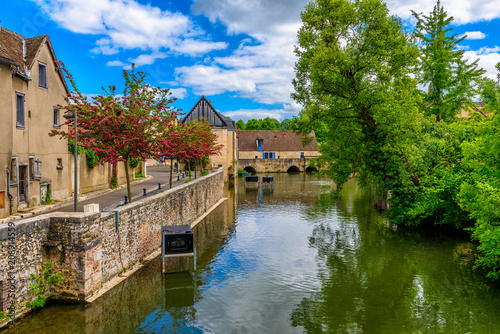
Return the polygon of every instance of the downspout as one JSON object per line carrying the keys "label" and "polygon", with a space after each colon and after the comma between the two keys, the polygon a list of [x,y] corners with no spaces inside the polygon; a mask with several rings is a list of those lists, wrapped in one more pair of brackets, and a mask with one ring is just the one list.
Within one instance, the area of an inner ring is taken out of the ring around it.
{"label": "downspout", "polygon": [[10,178],[11,172],[10,168],[8,169],[7,170],[7,192],[9,199],[10,204],[10,208],[9,215],[11,215],[13,210],[13,196],[10,191]]}

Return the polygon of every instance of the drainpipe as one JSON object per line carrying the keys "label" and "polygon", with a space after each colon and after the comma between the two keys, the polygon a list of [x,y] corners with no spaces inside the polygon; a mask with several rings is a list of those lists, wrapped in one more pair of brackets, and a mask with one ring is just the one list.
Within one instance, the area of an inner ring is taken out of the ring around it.
{"label": "drainpipe", "polygon": [[9,199],[10,204],[10,208],[9,215],[11,215],[13,210],[13,196],[10,192],[10,176],[11,172],[10,168],[8,169],[7,170],[7,192]]}

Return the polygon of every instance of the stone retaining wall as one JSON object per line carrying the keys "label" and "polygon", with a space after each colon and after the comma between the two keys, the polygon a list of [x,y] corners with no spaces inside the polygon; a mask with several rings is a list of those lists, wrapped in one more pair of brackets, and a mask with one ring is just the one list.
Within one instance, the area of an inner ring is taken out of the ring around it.
{"label": "stone retaining wall", "polygon": [[[184,225],[200,216],[223,198],[224,172],[220,170],[180,186],[117,208],[119,219],[118,230],[114,213],[101,212],[97,213],[58,214],[54,213],[9,223],[0,225],[0,261],[2,268],[0,275],[1,309],[6,312],[13,299],[17,301],[15,317],[28,311],[25,303],[36,297],[28,294],[29,284],[34,282],[28,277],[32,274],[40,275],[42,265],[48,261],[55,263],[57,271],[65,270],[65,275],[68,279],[68,283],[52,292],[57,299],[86,301],[99,290],[103,284],[137,263],[161,246],[161,222],[165,225]],[[9,251],[17,257],[14,262],[9,263]]]}

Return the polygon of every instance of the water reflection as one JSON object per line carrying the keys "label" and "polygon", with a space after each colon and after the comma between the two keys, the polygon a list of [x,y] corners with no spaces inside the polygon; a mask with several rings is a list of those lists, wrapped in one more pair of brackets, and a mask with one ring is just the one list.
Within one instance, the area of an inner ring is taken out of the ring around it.
{"label": "water reflection", "polygon": [[161,275],[159,257],[88,307],[61,305],[52,305],[25,319],[6,333],[294,333],[437,333],[493,333],[500,329],[500,289],[472,270],[472,246],[469,242],[440,235],[428,235],[387,228],[382,218],[371,205],[371,192],[350,181],[344,188],[342,200],[335,200],[331,197],[332,183],[306,174],[275,174],[275,186],[271,189],[260,187],[244,187],[242,179],[226,196],[228,200],[194,228],[196,246],[198,251],[198,271]]}
{"label": "water reflection", "polygon": [[[317,250],[318,265],[321,269],[318,274],[321,284],[320,288],[301,300],[291,313],[291,326],[302,326],[307,333],[403,333],[463,333],[467,332],[482,333],[498,332],[500,321],[493,314],[500,311],[499,292],[498,287],[487,282],[481,277],[481,273],[474,273],[470,262],[463,253],[469,254],[470,244],[452,238],[386,229],[369,203],[370,192],[359,188],[352,182],[344,190],[342,200],[336,203],[336,214],[340,215],[335,223],[317,223],[309,239],[309,245]],[[331,209],[320,196],[319,201],[307,211],[311,220],[318,221]]]}

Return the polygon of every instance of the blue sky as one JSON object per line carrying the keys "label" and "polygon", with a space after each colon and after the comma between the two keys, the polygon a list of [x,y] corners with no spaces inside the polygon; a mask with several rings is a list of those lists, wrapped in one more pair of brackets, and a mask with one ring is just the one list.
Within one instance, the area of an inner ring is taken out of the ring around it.
{"label": "blue sky", "polygon": [[[115,85],[122,87],[122,70],[134,62],[138,69],[150,73],[149,81],[154,85],[169,88],[178,99],[174,105],[188,113],[202,94],[211,100],[214,107],[233,120],[272,117],[280,120],[297,115],[301,108],[291,98],[295,57],[293,51],[297,31],[300,26],[300,13],[308,0],[178,0],[174,1],[108,0],[11,0],[2,2],[0,16],[2,26],[28,37],[49,35],[58,58],[63,61],[74,76],[80,90],[88,94],[102,93],[101,86]],[[472,60],[479,58],[479,63],[491,78],[495,77],[494,65],[500,61],[500,0],[442,0],[443,7],[455,18],[454,33],[470,35],[462,44],[466,58]],[[432,0],[411,1],[405,0],[388,0],[387,4],[392,13],[411,23],[410,10],[428,13],[436,3]]]}

